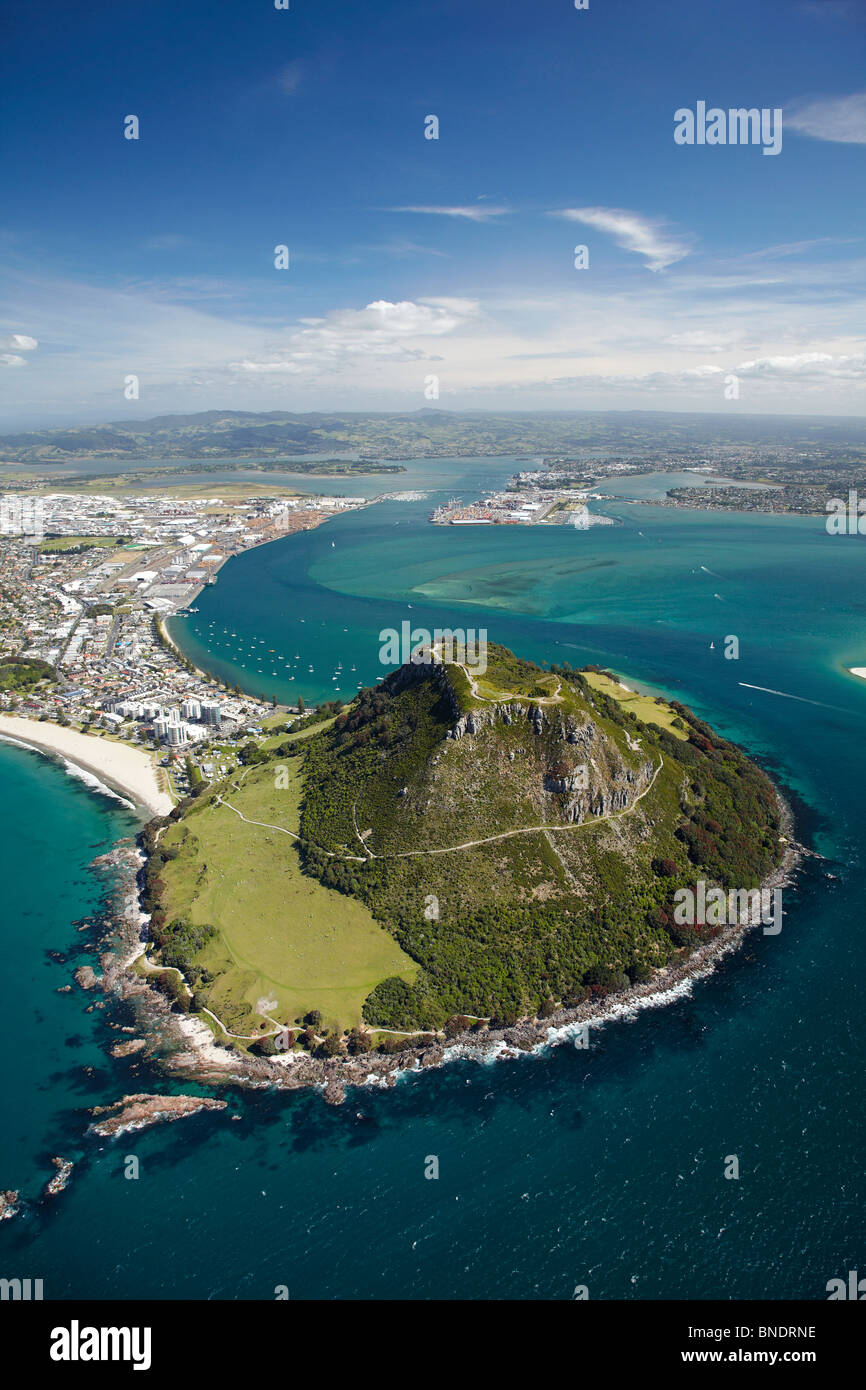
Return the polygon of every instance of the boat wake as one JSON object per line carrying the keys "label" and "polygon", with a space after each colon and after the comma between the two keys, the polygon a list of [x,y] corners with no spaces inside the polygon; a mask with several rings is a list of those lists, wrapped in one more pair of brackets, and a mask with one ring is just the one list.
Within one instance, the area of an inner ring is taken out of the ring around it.
{"label": "boat wake", "polygon": [[800,696],[794,694],[743,682],[737,682],[741,687],[751,689],[816,706],[834,710],[844,713],[845,711],[834,705]]}

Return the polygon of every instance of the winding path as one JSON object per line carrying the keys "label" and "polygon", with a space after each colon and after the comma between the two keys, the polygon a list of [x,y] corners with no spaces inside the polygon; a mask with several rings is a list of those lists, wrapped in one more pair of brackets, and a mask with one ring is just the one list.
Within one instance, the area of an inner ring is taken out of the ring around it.
{"label": "winding path", "polygon": [[220,795],[217,795],[214,800],[214,804],[225,806],[232,811],[243,821],[247,824],[261,828],[266,828],[283,833],[299,843],[309,845],[327,856],[345,860],[346,859],[361,863],[367,862],[366,857],[347,854],[340,854],[334,851],[330,851],[281,826],[251,820]]}
{"label": "winding path", "polygon": [[283,827],[251,820],[230,803],[220,796],[215,797],[215,803],[229,808],[246,824],[278,831],[303,844],[308,844],[329,857],[365,864],[370,859],[389,859],[451,853],[525,834],[566,832],[593,826],[621,818],[630,813],[652,788],[664,764],[664,757],[660,754],[660,761],[647,785],[628,806],[618,811],[584,821],[558,825],[548,824],[516,828],[456,845],[395,852],[383,855],[377,854],[366,846],[358,829],[353,804],[353,820],[356,833],[367,851],[366,857],[340,853],[328,850]]}
{"label": "winding path", "polygon": [[370,857],[383,859],[449,853],[509,838],[523,834],[561,832],[590,827],[622,817],[630,813],[638,803],[652,788],[663,764],[663,758],[660,754],[661,760],[649,783],[630,805],[617,812],[612,812],[604,816],[594,817],[590,820],[559,825],[545,824],[534,826],[517,828],[453,846],[398,852],[386,855],[376,855],[371,849]]}

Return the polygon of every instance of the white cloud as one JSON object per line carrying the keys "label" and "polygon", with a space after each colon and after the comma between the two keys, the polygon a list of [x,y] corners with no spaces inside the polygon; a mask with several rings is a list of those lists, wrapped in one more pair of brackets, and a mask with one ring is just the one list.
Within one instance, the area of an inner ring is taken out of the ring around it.
{"label": "white cloud", "polygon": [[823,352],[807,352],[794,355],[775,355],[744,362],[735,368],[737,375],[749,375],[777,380],[811,378],[817,380],[829,378],[866,382],[866,353],[835,355]]}
{"label": "white cloud", "polygon": [[843,143],[866,144],[866,91],[841,97],[820,98],[808,103],[797,106],[790,111],[786,108],[783,119],[785,127],[823,141]]}
{"label": "white cloud", "polygon": [[5,348],[14,348],[20,351],[31,351],[36,349],[38,345],[38,340],[28,335],[18,334],[11,334],[9,335],[0,335],[0,347]]}
{"label": "white cloud", "polygon": [[455,298],[432,298],[424,300],[395,302],[377,299],[360,310],[337,310],[323,318],[301,320],[304,326],[291,333],[285,346],[276,350],[265,360],[246,360],[230,364],[233,368],[245,372],[296,373],[336,366],[348,360],[363,358],[407,360],[430,359],[430,349],[423,346],[424,339],[441,337],[452,333],[478,317],[477,301]]}
{"label": "white cloud", "polygon": [[18,334],[0,334],[0,348],[12,348],[18,351],[0,353],[0,366],[9,367],[18,367],[26,365],[26,359],[19,354],[23,351],[34,351],[38,345],[38,340],[28,335]]}
{"label": "white cloud", "polygon": [[665,345],[690,349],[698,349],[715,353],[719,353],[725,350],[726,346],[730,346],[731,337],[705,330],[690,330],[669,335],[663,340]]}
{"label": "white cloud", "polygon": [[[737,261],[700,263],[673,276],[642,276],[625,283],[601,275],[569,277],[555,288],[540,288],[528,275],[521,287],[487,288],[476,295],[382,295],[350,307],[321,297],[312,285],[278,300],[260,281],[202,281],[191,301],[187,282],[128,283],[114,288],[33,274],[5,277],[2,323],[28,326],[33,336],[0,337],[0,368],[0,394],[6,429],[218,408],[257,410],[410,410],[424,405],[424,377],[432,370],[440,379],[440,404],[454,409],[637,408],[712,410],[723,397],[723,375],[734,371],[744,380],[738,410],[799,412],[802,402],[823,413],[864,414],[866,296],[859,256],[815,266],[806,251],[783,258],[778,285],[744,275]],[[140,377],[141,397],[134,409],[123,398],[124,378],[131,372]],[[447,285],[450,262],[435,262],[436,282]],[[34,353],[23,346],[38,339],[51,349]]]}
{"label": "white cloud", "polygon": [[511,209],[503,206],[434,206],[415,206],[395,207],[387,210],[394,212],[444,216],[478,222],[484,222],[508,214]]}
{"label": "white cloud", "polygon": [[643,256],[649,269],[655,272],[663,269],[688,255],[690,249],[682,239],[677,239],[660,221],[646,218],[628,210],[597,207],[585,207],[559,210],[550,214],[590,226],[609,234],[619,247]]}

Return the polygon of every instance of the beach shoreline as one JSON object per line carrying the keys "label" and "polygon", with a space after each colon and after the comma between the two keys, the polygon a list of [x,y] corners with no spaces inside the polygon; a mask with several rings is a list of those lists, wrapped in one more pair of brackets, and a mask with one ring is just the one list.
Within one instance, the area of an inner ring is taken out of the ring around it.
{"label": "beach shoreline", "polygon": [[65,728],[50,721],[0,714],[0,740],[59,759],[91,775],[143,811],[148,817],[168,815],[174,804],[170,796],[160,789],[155,766],[150,755],[128,745]]}

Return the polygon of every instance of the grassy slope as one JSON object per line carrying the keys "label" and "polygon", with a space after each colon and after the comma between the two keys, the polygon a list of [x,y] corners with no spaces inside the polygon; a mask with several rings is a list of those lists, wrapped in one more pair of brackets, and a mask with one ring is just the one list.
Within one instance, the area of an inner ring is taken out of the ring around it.
{"label": "grassy slope", "polygon": [[[162,848],[181,847],[181,855],[164,866],[165,904],[169,919],[187,916],[194,924],[213,924],[220,934],[203,949],[198,961],[217,978],[205,989],[208,1005],[235,1032],[250,1033],[263,1021],[256,1007],[261,997],[278,1001],[271,1015],[281,1022],[293,1021],[312,1009],[320,1010],[326,1025],[346,1028],[360,1022],[363,1000],[378,982],[394,973],[410,981],[418,970],[362,903],[347,900],[301,872],[297,848],[289,836],[245,824],[231,810],[206,796],[184,820],[164,831]],[[276,789],[273,764],[249,770],[239,790],[225,795],[247,818],[298,831],[300,790],[297,763],[288,762],[289,787]]]}
{"label": "grassy slope", "polygon": [[592,671],[583,671],[583,677],[589,685],[616,700],[643,722],[668,729],[670,733],[682,740],[686,740],[689,732],[681,726],[682,720],[678,725],[676,713],[667,702],[626,688],[620,683],[601,673]]}

